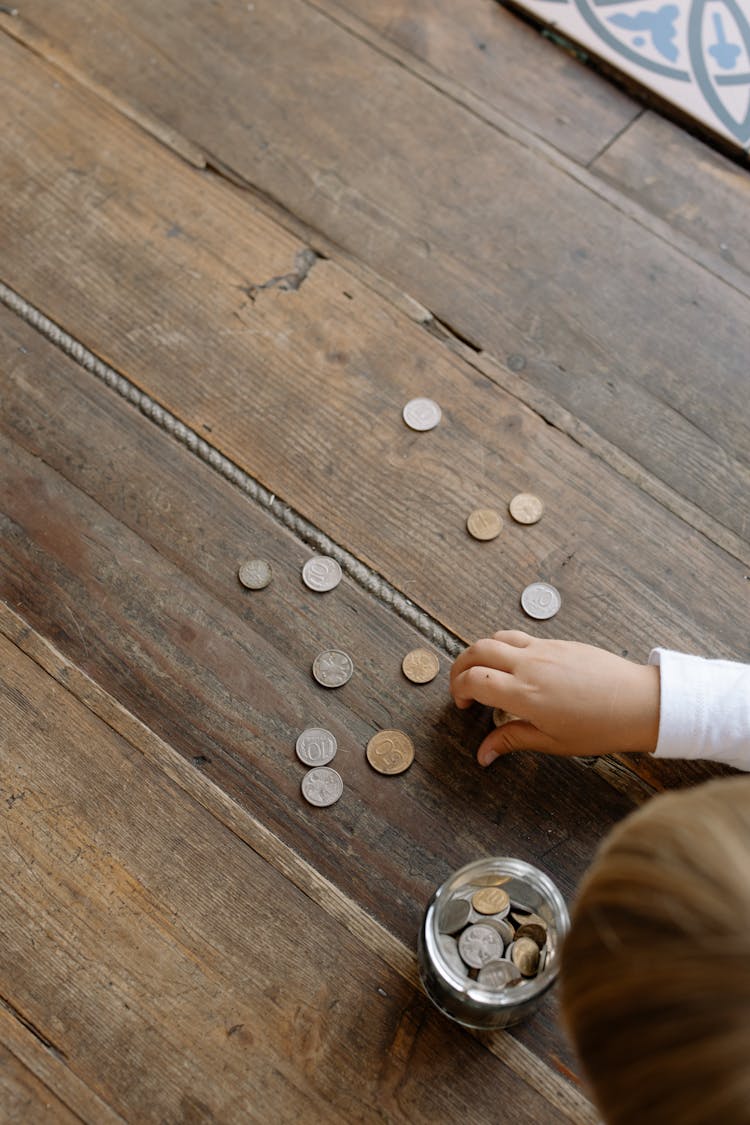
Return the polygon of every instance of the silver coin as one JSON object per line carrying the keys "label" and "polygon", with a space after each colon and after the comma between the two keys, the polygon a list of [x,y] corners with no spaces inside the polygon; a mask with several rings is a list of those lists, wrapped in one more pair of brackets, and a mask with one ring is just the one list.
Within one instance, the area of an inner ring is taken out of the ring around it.
{"label": "silver coin", "polygon": [[301,784],[302,794],[309,803],[317,807],[324,807],[332,805],[341,797],[343,790],[343,782],[337,771],[329,767],[322,766],[311,769],[304,777]]}
{"label": "silver coin", "polygon": [[423,398],[417,398],[409,401],[404,407],[402,414],[404,422],[413,430],[426,431],[435,428],[441,420],[442,414],[440,406],[431,399]]}
{"label": "silver coin", "polygon": [[342,574],[340,565],[334,558],[326,556],[315,556],[305,563],[302,570],[302,577],[305,584],[308,588],[317,592],[326,592],[335,588],[341,582]]}
{"label": "silver coin", "polygon": [[240,583],[248,589],[259,590],[268,586],[272,578],[272,571],[270,565],[263,559],[253,559],[242,563],[238,570],[238,576]]}
{"label": "silver coin", "polygon": [[546,620],[554,616],[561,607],[561,597],[557,589],[548,583],[538,582],[528,585],[523,591],[521,597],[521,606],[530,617],[540,620]]}
{"label": "silver coin", "polygon": [[491,962],[480,969],[477,980],[479,984],[492,989],[500,990],[513,981],[522,979],[519,969],[509,961],[501,960]]}
{"label": "silver coin", "polygon": [[446,961],[453,970],[462,977],[468,977],[468,968],[460,956],[456,939],[450,935],[444,934],[439,934],[437,941],[440,951]]}
{"label": "silver coin", "polygon": [[482,920],[482,924],[490,925],[497,930],[503,940],[504,944],[508,944],[514,940],[514,932],[513,928],[509,923],[499,916],[494,916],[485,916]]}
{"label": "silver coin", "polygon": [[466,964],[473,968],[480,969],[485,965],[495,960],[499,960],[503,954],[503,941],[497,931],[492,927],[482,924],[471,925],[462,932],[458,940],[459,953]]}
{"label": "silver coin", "polygon": [[469,902],[464,899],[453,899],[446,904],[441,916],[439,927],[440,932],[446,934],[453,934],[460,930],[468,923],[472,910]]}
{"label": "silver coin", "polygon": [[312,667],[312,674],[318,683],[328,688],[337,688],[343,686],[351,679],[354,668],[351,658],[341,650],[326,650],[316,657]]}
{"label": "silver coin", "polygon": [[300,734],[296,742],[296,754],[305,765],[313,767],[324,766],[334,759],[337,751],[337,743],[333,734],[322,728],[308,728]]}

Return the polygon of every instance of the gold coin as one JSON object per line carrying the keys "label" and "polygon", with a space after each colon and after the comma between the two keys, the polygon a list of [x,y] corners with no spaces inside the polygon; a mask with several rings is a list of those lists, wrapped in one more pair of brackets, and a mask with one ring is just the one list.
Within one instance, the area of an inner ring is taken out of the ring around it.
{"label": "gold coin", "polygon": [[493,709],[492,715],[493,721],[495,727],[500,727],[509,722],[517,721],[518,717],[508,712],[501,708],[498,707]]}
{"label": "gold coin", "polygon": [[439,659],[435,653],[422,647],[408,652],[402,662],[402,670],[405,676],[413,683],[422,684],[432,681],[438,673],[440,668]]}
{"label": "gold coin", "polygon": [[473,885],[482,887],[493,886],[500,886],[510,881],[511,875],[503,875],[487,874],[475,877],[472,881]]}
{"label": "gold coin", "polygon": [[472,905],[477,912],[482,914],[491,915],[499,913],[508,907],[510,902],[508,894],[498,886],[490,886],[476,892],[472,897],[471,901]]}
{"label": "gold coin", "polygon": [[467,520],[467,529],[474,539],[485,541],[492,540],[498,536],[502,527],[502,520],[498,513],[491,509],[477,509],[470,514]]}
{"label": "gold coin", "polygon": [[537,496],[527,493],[520,493],[513,497],[509,505],[509,510],[512,517],[516,522],[526,525],[534,524],[539,521],[543,513],[544,507],[542,502]]}
{"label": "gold coin", "polygon": [[378,733],[370,739],[365,753],[370,764],[377,772],[387,775],[393,775],[402,773],[411,765],[414,759],[414,748],[410,739],[402,732],[398,730],[385,730]]}
{"label": "gold coin", "polygon": [[511,953],[511,959],[524,977],[530,977],[535,975],[539,967],[540,957],[540,950],[534,941],[526,937],[516,938]]}

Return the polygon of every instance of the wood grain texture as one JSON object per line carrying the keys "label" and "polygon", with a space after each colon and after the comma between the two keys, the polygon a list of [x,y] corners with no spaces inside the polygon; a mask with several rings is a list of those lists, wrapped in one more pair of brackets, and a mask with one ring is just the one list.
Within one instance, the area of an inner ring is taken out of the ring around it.
{"label": "wood grain texture", "polygon": [[[270,831],[128,711],[4,603],[0,601],[0,631],[117,733],[121,734],[152,763],[290,881],[378,957],[414,986],[420,988],[414,951],[409,949]],[[573,1076],[558,1059],[554,1061],[564,1080],[510,1034],[503,1032],[475,1034],[477,1039],[563,1115],[578,1125],[598,1125],[598,1117],[589,1103],[569,1081]],[[97,1120],[105,1119],[100,1111]]]}
{"label": "wood grain texture", "polygon": [[0,701],[3,724],[2,789],[13,800],[5,819],[11,847],[2,852],[4,947],[15,971],[2,982],[16,1009],[41,1026],[78,1071],[125,1119],[143,1121],[428,1121],[453,1119],[470,1102],[479,1121],[495,1120],[498,1098],[512,1101],[515,1117],[529,1123],[558,1120],[551,1106],[468,1035],[446,1033],[445,1021],[383,962],[366,955],[348,934],[80,703],[3,638],[0,643],[4,672]]}
{"label": "wood grain texture", "polygon": [[[523,754],[487,774],[477,768],[472,751],[490,725],[484,708],[461,715],[448,702],[445,659],[438,680],[420,689],[408,684],[400,672],[401,656],[423,639],[346,579],[322,600],[302,586],[299,569],[310,552],[243,496],[128,407],[20,324],[13,376],[3,382],[4,430],[14,432],[18,445],[2,438],[2,594],[36,627],[160,735],[411,948],[422,910],[433,889],[451,870],[486,852],[521,854],[548,870],[569,896],[604,833],[633,806],[598,776],[574,763]],[[310,811],[300,798],[301,768],[292,751],[298,733],[308,725],[324,725],[336,735],[345,793],[331,816]],[[416,742],[417,762],[403,778],[385,779],[372,774],[363,750],[373,733],[388,726],[407,730]],[[333,645],[351,653],[357,670],[350,685],[329,693],[312,682],[309,670],[314,654]],[[248,553],[269,559],[277,577],[267,590],[252,596],[237,583],[236,566]],[[551,1018],[518,1034],[545,1057],[569,1057]],[[658,784],[683,776],[678,763]]]}
{"label": "wood grain texture", "polygon": [[640,112],[639,105],[565,52],[561,51],[496,0],[364,0],[341,0],[340,7],[353,13],[397,45],[482,97],[509,117],[584,165]]}
{"label": "wood grain texture", "polygon": [[39,0],[25,13],[60,44],[69,43],[76,65],[113,87],[118,97],[133,99],[402,287],[477,345],[523,366],[526,376],[724,524],[744,536],[749,490],[735,486],[748,472],[750,437],[734,405],[742,384],[750,332],[747,298],[627,216],[615,200],[606,201],[520,142],[509,138],[299,0],[251,10],[206,8],[186,0],[155,13],[141,1],[124,12],[101,0],[94,11],[72,1],[59,8]]}
{"label": "wood grain texture", "polygon": [[750,209],[750,173],[657,114],[649,112],[626,130],[591,166],[592,170],[704,247],[713,251],[746,273],[750,273],[750,238],[747,220]]}
{"label": "wood grain texture", "polygon": [[4,1046],[0,1042],[0,1119],[7,1123],[33,1122],[37,1125],[71,1125],[81,1120],[69,1108]]}

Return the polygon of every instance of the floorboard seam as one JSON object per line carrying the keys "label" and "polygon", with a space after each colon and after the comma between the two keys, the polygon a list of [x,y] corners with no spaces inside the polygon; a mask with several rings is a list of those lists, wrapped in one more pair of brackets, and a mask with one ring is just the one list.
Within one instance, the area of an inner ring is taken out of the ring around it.
{"label": "floorboard seam", "polygon": [[[30,625],[14,608],[0,599],[0,633],[135,750],[299,890],[413,987],[421,991],[415,952],[328,879],[241,804],[193,766],[183,756]],[[599,1117],[584,1094],[508,1031],[473,1033],[480,1043],[575,1125],[598,1125]]]}
{"label": "floorboard seam", "polygon": [[94,354],[84,345],[8,286],[0,281],[0,301],[78,364],[136,407],[142,414],[242,491],[245,495],[316,551],[336,559],[346,574],[361,588],[378,601],[387,606],[435,645],[454,658],[466,648],[465,643],[406,597],[381,575],[361,561],[290,506],[285,503],[173,414]]}

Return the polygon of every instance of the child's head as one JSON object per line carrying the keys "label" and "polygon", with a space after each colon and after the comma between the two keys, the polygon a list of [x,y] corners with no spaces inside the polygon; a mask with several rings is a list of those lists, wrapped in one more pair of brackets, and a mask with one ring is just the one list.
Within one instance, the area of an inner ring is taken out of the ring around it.
{"label": "child's head", "polygon": [[605,841],[580,889],[562,956],[561,979],[563,1014],[607,1125],[748,1125],[750,1121],[750,779],[731,777],[653,799],[618,826]]}

